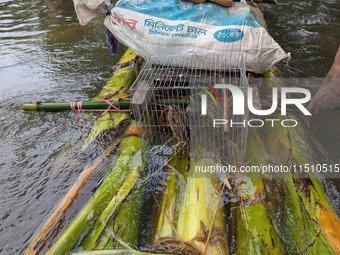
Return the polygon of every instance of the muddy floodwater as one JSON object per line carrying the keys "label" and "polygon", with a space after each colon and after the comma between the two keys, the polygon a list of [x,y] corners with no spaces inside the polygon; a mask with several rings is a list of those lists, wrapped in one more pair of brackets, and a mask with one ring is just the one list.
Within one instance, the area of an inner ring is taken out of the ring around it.
{"label": "muddy floodwater", "polygon": [[[92,160],[91,155],[79,158],[78,152],[83,133],[88,127],[83,123],[74,126],[75,114],[71,112],[59,113],[25,113],[19,109],[21,105],[28,102],[89,100],[99,92],[111,75],[114,65],[126,49],[120,44],[118,57],[110,56],[105,37],[105,29],[100,19],[84,27],[78,24],[71,0],[37,0],[25,1],[3,0],[0,3],[0,162],[0,254],[21,254],[35,231],[47,217],[75,180],[83,166]],[[302,0],[291,2],[287,5],[275,5],[263,4],[265,16],[270,33],[284,50],[291,53],[292,58],[288,65],[280,64],[286,77],[323,77],[327,74],[340,41],[340,1],[330,0]],[[324,148],[326,158],[333,162],[339,162],[340,154],[340,124],[339,111],[330,114],[316,117],[311,120],[309,132]],[[323,182],[336,210],[340,213],[340,179],[328,179]],[[101,176],[94,176],[90,185],[75,206],[74,215],[84,203]],[[62,126],[66,127],[50,129]]]}

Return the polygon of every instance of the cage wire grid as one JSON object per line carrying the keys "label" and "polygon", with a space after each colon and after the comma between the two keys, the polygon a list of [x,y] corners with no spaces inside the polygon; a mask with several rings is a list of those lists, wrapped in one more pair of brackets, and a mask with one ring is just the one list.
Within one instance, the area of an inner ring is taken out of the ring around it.
{"label": "cage wire grid", "polygon": [[[154,146],[183,147],[189,148],[191,158],[206,158],[213,159],[217,164],[230,165],[242,165],[245,161],[248,128],[247,123],[249,116],[248,108],[244,104],[245,115],[233,115],[233,98],[231,92],[224,88],[214,88],[216,84],[228,84],[236,86],[245,92],[249,86],[246,77],[246,69],[243,58],[242,53],[228,53],[204,56],[190,52],[182,56],[175,55],[169,56],[153,56],[148,59],[140,74],[130,89],[134,94],[131,104],[132,115],[136,121],[142,148],[143,156]],[[206,115],[202,115],[202,97],[206,97]],[[227,124],[214,126],[214,119],[227,121]],[[239,123],[232,126],[231,123]]]}

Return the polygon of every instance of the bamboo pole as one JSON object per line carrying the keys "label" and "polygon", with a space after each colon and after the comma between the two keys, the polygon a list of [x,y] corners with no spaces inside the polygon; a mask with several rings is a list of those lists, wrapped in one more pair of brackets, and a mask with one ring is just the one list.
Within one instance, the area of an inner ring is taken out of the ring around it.
{"label": "bamboo pole", "polygon": [[[79,104],[75,103],[74,110],[86,111],[87,110],[101,110],[114,109],[112,106],[116,107],[122,110],[130,110],[130,100],[122,100],[116,101],[111,100],[107,101],[85,101],[81,102],[81,109]],[[52,112],[56,112],[72,110],[71,103],[69,102],[48,102],[44,103],[42,102],[32,104],[24,104],[21,108],[25,111],[37,111]],[[170,104],[185,106],[189,105],[189,99],[157,99],[156,103],[164,105],[172,105]],[[119,110],[116,111],[119,112]]]}
{"label": "bamboo pole", "polygon": [[[71,103],[67,102],[48,102],[44,103],[42,102],[38,102],[34,104],[25,104],[21,106],[22,110],[27,111],[35,111],[56,112],[72,110]],[[110,103],[111,103],[115,102],[111,100],[111,102],[109,101],[89,101],[79,102],[81,103],[81,107],[80,109],[79,104],[76,103],[74,107],[75,110],[104,110],[110,108]],[[121,100],[116,102],[112,105],[115,107],[119,107],[119,109],[129,109],[130,105],[130,101],[126,100]]]}

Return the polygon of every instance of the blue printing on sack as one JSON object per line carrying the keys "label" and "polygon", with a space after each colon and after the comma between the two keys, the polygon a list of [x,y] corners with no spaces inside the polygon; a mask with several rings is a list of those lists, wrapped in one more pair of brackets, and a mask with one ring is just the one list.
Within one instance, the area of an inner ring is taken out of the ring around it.
{"label": "blue printing on sack", "polygon": [[214,38],[219,41],[222,42],[235,42],[240,40],[243,38],[244,34],[240,29],[233,28],[229,28],[227,29],[223,29],[218,31],[214,33]]}
{"label": "blue printing on sack", "polygon": [[[200,4],[196,4],[191,2],[178,0],[169,0],[165,1],[155,0],[122,0],[116,4],[116,6],[125,9],[164,19],[175,21],[182,21],[187,20],[203,24],[207,24],[217,26],[239,25],[240,26],[250,26],[256,28],[260,28],[261,26],[257,21],[254,16],[249,10],[249,8],[243,8],[241,11],[233,13],[229,12],[229,8],[224,7],[210,2],[205,2]],[[238,8],[234,6],[240,3],[233,2],[233,8]]]}

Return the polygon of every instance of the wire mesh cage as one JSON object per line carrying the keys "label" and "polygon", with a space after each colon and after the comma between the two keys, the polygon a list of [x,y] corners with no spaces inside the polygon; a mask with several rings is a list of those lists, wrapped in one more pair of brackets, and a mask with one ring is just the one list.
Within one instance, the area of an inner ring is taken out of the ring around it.
{"label": "wire mesh cage", "polygon": [[[150,57],[132,87],[134,95],[131,102],[131,109],[138,126],[138,132],[141,139],[143,154],[155,146],[165,146],[175,148],[187,148],[190,152],[190,157],[205,157],[217,159],[219,164],[242,164],[245,160],[248,126],[247,128],[248,113],[245,109],[243,115],[233,115],[234,102],[232,92],[226,85],[233,85],[244,92],[247,88],[246,70],[242,55],[238,53],[228,53],[221,55],[200,56],[190,52],[184,56],[158,56]],[[243,105],[244,109],[248,108]]]}

